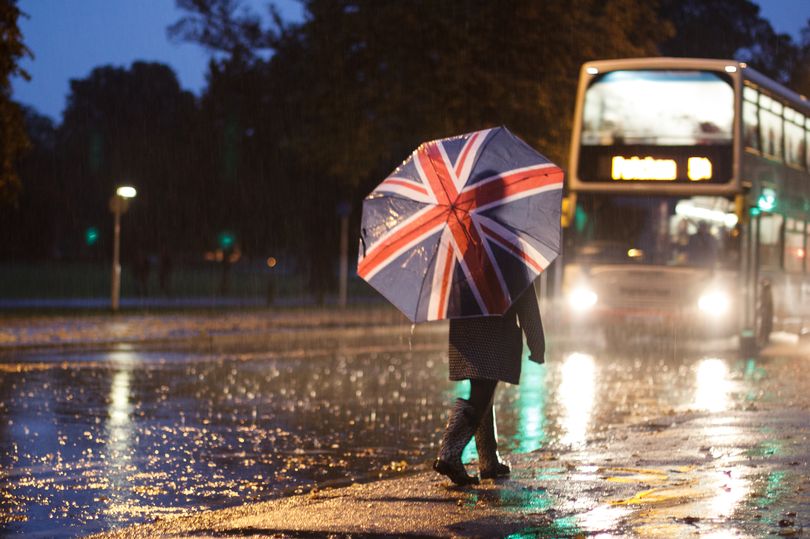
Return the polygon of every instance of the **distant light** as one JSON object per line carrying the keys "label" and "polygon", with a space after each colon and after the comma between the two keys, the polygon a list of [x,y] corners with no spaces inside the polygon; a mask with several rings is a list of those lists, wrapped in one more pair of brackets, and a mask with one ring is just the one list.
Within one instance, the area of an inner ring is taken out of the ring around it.
{"label": "distant light", "polygon": [[745,62],[741,62],[740,61],[739,66],[744,69],[745,68],[747,68],[747,64]]}
{"label": "distant light", "polygon": [[635,248],[632,248],[627,251],[627,256],[630,258],[641,258],[643,255],[643,251],[639,249]]}
{"label": "distant light", "polygon": [[136,196],[137,192],[135,188],[130,186],[122,186],[116,189],[116,194],[123,198],[133,198]]}
{"label": "distant light", "polygon": [[592,290],[584,286],[581,286],[571,291],[568,300],[571,308],[576,311],[582,312],[590,310],[598,301],[598,295]]}
{"label": "distant light", "polygon": [[232,232],[228,231],[222,231],[218,236],[217,240],[218,244],[221,249],[225,250],[233,248],[236,242],[236,237]]}
{"label": "distant light", "polygon": [[595,75],[599,73],[599,72],[598,68],[594,67],[588,67],[587,69],[586,67],[586,72],[591,75]]}
{"label": "distant light", "polygon": [[712,290],[706,292],[699,297],[698,304],[698,308],[705,313],[716,316],[723,316],[728,312],[731,302],[729,296],[722,291],[716,290]]}
{"label": "distant light", "polygon": [[276,266],[277,262],[276,258],[272,257],[269,257],[266,262],[267,266],[270,268],[272,268]]}
{"label": "distant light", "polygon": [[728,213],[718,210],[714,210],[707,208],[698,207],[688,200],[682,200],[677,203],[675,210],[676,215],[689,218],[713,222],[724,225],[727,228],[732,228],[738,223],[739,219],[737,215],[733,213]]}
{"label": "distant light", "polygon": [[95,245],[99,238],[99,230],[95,227],[89,227],[85,233],[85,239],[86,245],[91,246]]}
{"label": "distant light", "polygon": [[769,212],[773,210],[776,206],[776,195],[774,190],[769,188],[763,188],[762,193],[758,199],[757,206],[762,211]]}
{"label": "distant light", "polygon": [[734,73],[737,71],[737,67],[732,65],[728,65],[724,68],[726,72],[730,73]]}

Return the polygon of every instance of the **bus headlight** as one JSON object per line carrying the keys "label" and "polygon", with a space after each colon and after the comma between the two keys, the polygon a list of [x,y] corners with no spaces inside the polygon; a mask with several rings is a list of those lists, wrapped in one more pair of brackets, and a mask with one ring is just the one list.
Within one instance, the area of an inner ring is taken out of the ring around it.
{"label": "bus headlight", "polygon": [[721,316],[726,314],[730,307],[730,299],[727,293],[717,290],[711,290],[702,294],[698,301],[698,306],[699,310],[705,313],[717,316]]}
{"label": "bus headlight", "polygon": [[568,297],[568,301],[571,308],[576,311],[586,311],[592,308],[596,304],[598,297],[596,293],[588,287],[581,286],[572,290]]}

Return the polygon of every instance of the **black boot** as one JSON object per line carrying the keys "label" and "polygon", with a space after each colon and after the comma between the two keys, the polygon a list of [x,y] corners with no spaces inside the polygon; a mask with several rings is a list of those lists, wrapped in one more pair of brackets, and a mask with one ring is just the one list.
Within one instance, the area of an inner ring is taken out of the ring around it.
{"label": "black boot", "polygon": [[493,479],[509,475],[511,470],[507,463],[501,461],[497,449],[497,432],[494,412],[494,408],[490,405],[488,409],[484,414],[475,432],[475,438],[476,446],[479,457],[479,465],[480,477],[483,479]]}
{"label": "black boot", "polygon": [[475,410],[469,401],[459,398],[451,413],[442,439],[438,457],[434,462],[433,469],[437,472],[446,476],[455,484],[460,486],[480,483],[477,477],[468,475],[461,459],[462,452],[473,436],[476,428]]}

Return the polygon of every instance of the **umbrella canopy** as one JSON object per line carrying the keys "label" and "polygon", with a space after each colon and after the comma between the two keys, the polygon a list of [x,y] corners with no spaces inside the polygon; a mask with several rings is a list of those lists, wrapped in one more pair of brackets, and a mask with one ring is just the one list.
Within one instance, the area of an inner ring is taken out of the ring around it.
{"label": "umbrella canopy", "polygon": [[479,316],[502,315],[519,296],[559,253],[561,241],[560,212],[563,175],[561,169],[502,127],[424,143],[365,198],[363,205],[358,273],[414,322]]}

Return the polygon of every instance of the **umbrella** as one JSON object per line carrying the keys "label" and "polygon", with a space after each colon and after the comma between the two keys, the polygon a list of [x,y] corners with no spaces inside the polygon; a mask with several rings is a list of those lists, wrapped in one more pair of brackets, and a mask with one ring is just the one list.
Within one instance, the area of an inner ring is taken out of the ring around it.
{"label": "umbrella", "polygon": [[478,316],[502,315],[519,296],[559,253],[561,240],[560,214],[563,173],[558,167],[503,127],[499,127],[424,143],[366,197],[363,203],[358,274],[414,322]]}

